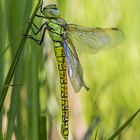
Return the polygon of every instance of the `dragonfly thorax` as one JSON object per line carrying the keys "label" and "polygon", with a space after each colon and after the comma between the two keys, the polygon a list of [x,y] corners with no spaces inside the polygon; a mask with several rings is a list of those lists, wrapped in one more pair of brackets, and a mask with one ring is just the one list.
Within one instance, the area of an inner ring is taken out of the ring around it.
{"label": "dragonfly thorax", "polygon": [[59,19],[51,19],[48,21],[48,25],[50,29],[49,32],[49,34],[53,41],[58,41],[56,42],[60,41],[61,43],[62,39],[62,35],[63,36],[65,31],[64,30],[65,21],[63,19],[57,18]]}
{"label": "dragonfly thorax", "polygon": [[51,5],[47,5],[47,6],[43,8],[42,13],[46,18],[52,18],[50,19],[54,18],[55,19],[60,17],[61,15],[59,10],[56,6],[55,4],[49,4]]}

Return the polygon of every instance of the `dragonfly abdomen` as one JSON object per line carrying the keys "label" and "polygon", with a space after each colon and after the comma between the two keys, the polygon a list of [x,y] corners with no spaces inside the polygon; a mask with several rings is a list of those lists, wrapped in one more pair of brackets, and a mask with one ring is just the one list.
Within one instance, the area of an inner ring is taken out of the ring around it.
{"label": "dragonfly abdomen", "polygon": [[54,42],[54,48],[55,54],[57,61],[58,68],[60,77],[60,81],[61,95],[61,105],[62,113],[62,117],[61,132],[64,138],[67,139],[68,139],[69,131],[69,123],[68,125],[69,117],[68,102],[68,94],[67,79],[67,74],[66,59],[64,51],[64,49],[61,44],[61,42]]}

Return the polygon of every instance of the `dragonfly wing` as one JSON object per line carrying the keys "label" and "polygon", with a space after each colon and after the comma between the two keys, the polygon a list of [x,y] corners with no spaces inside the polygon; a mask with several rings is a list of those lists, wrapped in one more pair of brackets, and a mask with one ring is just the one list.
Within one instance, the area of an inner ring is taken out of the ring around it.
{"label": "dragonfly wing", "polygon": [[112,47],[116,45],[121,42],[124,37],[123,32],[120,30],[116,28],[90,28],[77,25],[73,24],[67,24],[66,26],[67,36],[69,36],[76,47],[77,48],[85,52],[85,51],[91,53],[95,53],[101,50]]}
{"label": "dragonfly wing", "polygon": [[82,67],[80,63],[75,49],[71,41],[72,40],[66,40],[68,41],[63,41],[62,45],[63,45],[65,52],[67,64],[68,72],[68,74],[70,78],[71,83],[75,91],[75,92],[79,92],[82,87],[85,87],[88,91],[88,88],[85,83],[83,77],[83,72]]}

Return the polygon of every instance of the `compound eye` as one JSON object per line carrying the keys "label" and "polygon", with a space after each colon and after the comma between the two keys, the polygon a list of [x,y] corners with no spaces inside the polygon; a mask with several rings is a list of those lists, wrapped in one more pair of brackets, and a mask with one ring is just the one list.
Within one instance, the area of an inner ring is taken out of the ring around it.
{"label": "compound eye", "polygon": [[47,6],[43,8],[42,13],[45,17],[50,18],[59,18],[61,15],[59,9],[55,6],[57,5],[47,5]]}

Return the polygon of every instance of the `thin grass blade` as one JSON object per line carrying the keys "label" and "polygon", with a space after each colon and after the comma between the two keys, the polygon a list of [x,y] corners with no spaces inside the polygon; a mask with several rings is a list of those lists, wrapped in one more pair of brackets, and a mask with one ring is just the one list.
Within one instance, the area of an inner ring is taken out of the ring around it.
{"label": "thin grass blade", "polygon": [[[16,52],[16,54],[11,65],[6,78],[4,85],[6,85],[10,84],[11,81],[14,74],[15,69],[20,58],[22,51],[24,47],[25,42],[27,37],[25,36],[24,35],[20,42],[19,46]],[[33,22],[35,15],[37,12],[40,6],[41,2],[42,1],[39,1],[35,9],[33,14],[32,15],[30,22],[30,24],[28,24],[28,25],[24,33],[24,34],[28,35],[29,31],[31,27],[31,25]],[[0,95],[0,112],[1,112],[5,98],[9,87],[5,87],[7,88],[3,88]]]}
{"label": "thin grass blade", "polygon": [[118,136],[125,128],[129,125],[138,114],[140,111],[140,109],[138,109],[125,123],[114,133],[111,137],[106,140],[112,140]]}

